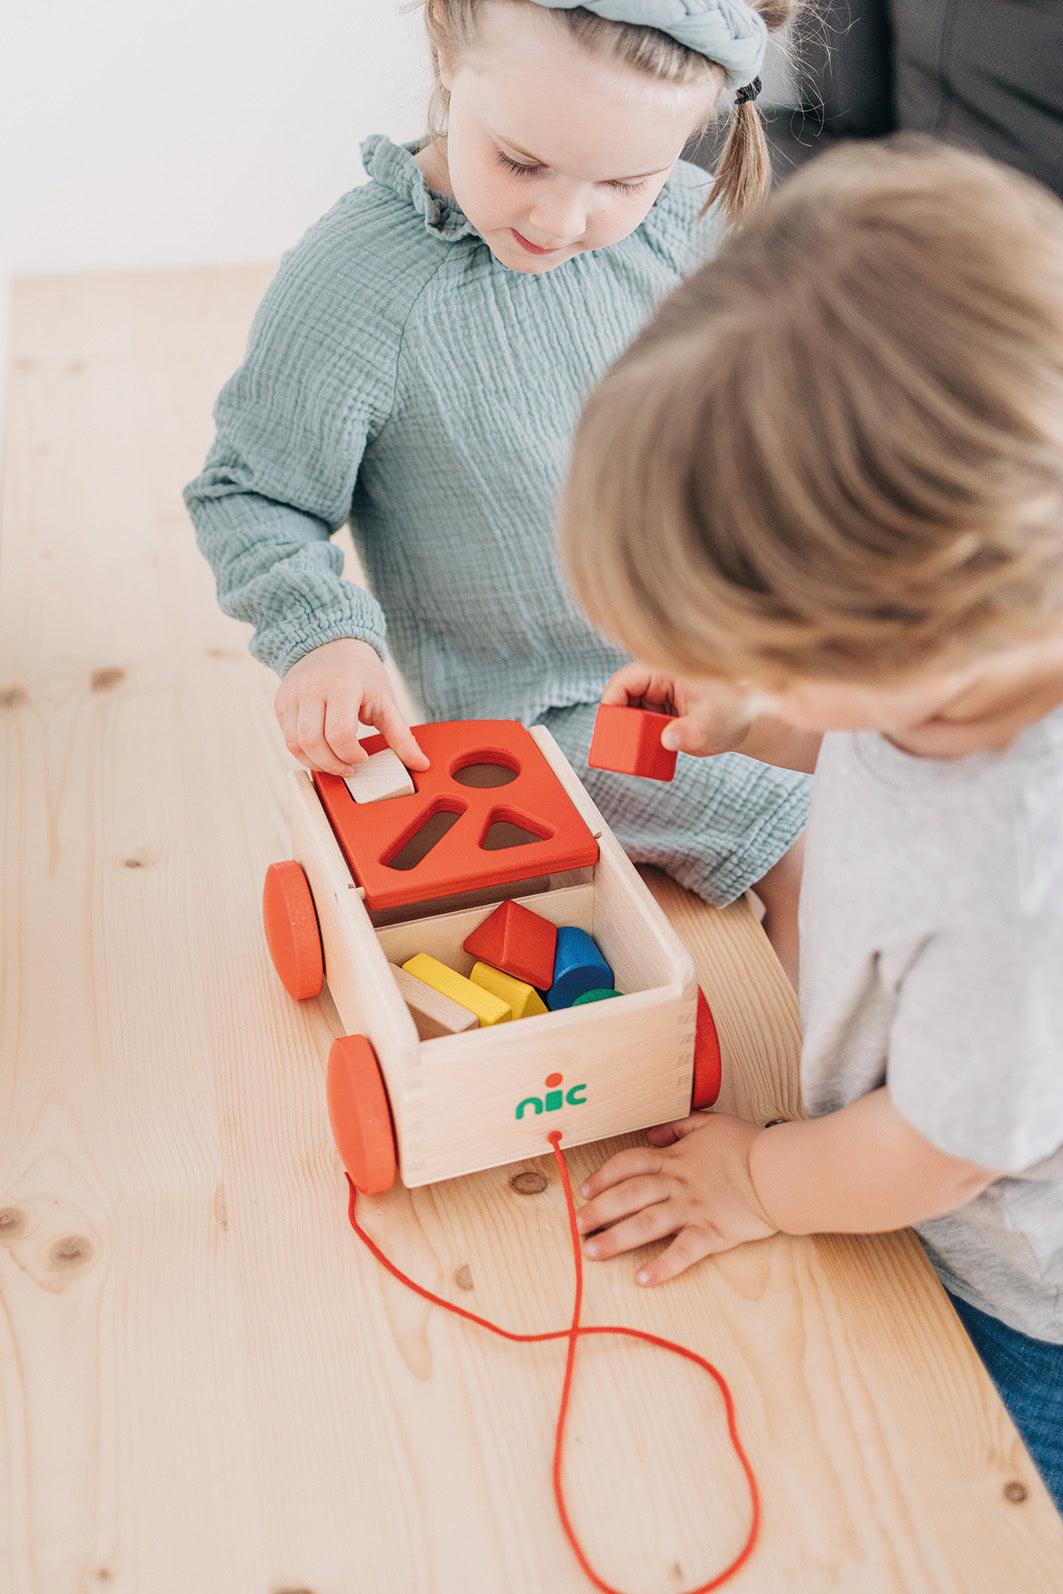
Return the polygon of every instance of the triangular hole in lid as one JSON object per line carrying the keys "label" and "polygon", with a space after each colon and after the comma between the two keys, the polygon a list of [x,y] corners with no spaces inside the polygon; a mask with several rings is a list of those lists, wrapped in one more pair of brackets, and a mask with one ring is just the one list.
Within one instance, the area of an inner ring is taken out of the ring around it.
{"label": "triangular hole in lid", "polygon": [[488,851],[499,850],[528,845],[542,840],[542,837],[508,820],[495,820],[489,827],[481,843],[481,848]]}

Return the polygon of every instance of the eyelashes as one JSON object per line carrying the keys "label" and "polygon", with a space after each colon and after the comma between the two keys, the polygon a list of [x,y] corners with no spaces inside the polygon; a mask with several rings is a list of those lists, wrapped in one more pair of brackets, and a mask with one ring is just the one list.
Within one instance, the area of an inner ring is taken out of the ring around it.
{"label": "eyelashes", "polygon": [[537,165],[521,163],[509,157],[499,148],[496,152],[500,164],[506,169],[520,176],[528,176],[536,173],[543,168]]}
{"label": "eyelashes", "polygon": [[[508,156],[500,149],[495,148],[499,163],[502,167],[516,175],[523,177],[533,176],[544,169],[538,164],[521,163]],[[646,186],[646,178],[632,183],[615,180],[605,180],[602,185],[623,193],[637,193]]]}

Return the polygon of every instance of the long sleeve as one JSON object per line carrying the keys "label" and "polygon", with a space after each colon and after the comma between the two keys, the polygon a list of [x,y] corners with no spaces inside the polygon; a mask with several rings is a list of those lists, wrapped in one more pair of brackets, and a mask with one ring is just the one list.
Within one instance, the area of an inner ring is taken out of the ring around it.
{"label": "long sleeve", "polygon": [[385,330],[343,244],[349,232],[348,201],[341,201],[285,259],[256,316],[244,363],[224,387],[215,406],[216,438],[201,473],[184,491],[201,550],[213,567],[221,609],[254,627],[250,651],[281,675],[309,650],[340,637],[362,638],[383,654],[385,626],[382,608],[370,594],[341,577],[342,553],[330,537],[347,520],[365,443],[386,417],[393,396],[397,343]]}

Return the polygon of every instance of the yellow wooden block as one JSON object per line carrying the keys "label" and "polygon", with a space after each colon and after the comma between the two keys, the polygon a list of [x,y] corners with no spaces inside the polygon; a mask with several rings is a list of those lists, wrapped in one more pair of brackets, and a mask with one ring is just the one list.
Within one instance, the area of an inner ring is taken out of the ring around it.
{"label": "yellow wooden block", "polygon": [[481,986],[474,983],[429,954],[419,953],[401,965],[405,972],[425,983],[476,1015],[481,1028],[511,1020],[513,1011],[506,1002]]}
{"label": "yellow wooden block", "polygon": [[498,997],[509,1005],[514,1021],[541,1014],[545,1014],[548,1010],[537,990],[531,985],[501,971],[486,963],[477,962],[471,971],[470,980]]}

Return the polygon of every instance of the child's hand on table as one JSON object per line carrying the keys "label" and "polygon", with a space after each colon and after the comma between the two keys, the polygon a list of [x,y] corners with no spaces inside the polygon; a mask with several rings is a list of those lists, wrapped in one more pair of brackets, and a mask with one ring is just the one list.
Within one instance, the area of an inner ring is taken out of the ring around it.
{"label": "child's hand on table", "polygon": [[393,687],[379,655],[369,643],[344,638],[317,647],[298,660],[285,675],[276,694],[274,709],[289,751],[309,769],[345,776],[369,756],[359,746],[358,722],[376,727],[408,769],[426,770],[430,763],[417,743],[396,702]]}
{"label": "child's hand on table", "polygon": [[609,705],[642,707],[675,714],[674,723],[666,728],[662,741],[668,749],[698,756],[710,756],[739,749],[754,720],[757,703],[737,686],[723,681],[693,685],[637,662],[621,667],[607,682],[602,694],[602,702]]}
{"label": "child's hand on table", "polygon": [[649,1285],[665,1282],[706,1257],[779,1232],[757,1199],[748,1164],[751,1144],[761,1132],[757,1126],[728,1114],[702,1113],[649,1131],[650,1145],[619,1151],[586,1181],[580,1192],[589,1202],[576,1215],[580,1232],[591,1236],[584,1245],[587,1256],[601,1261],[674,1234],[671,1245],[637,1271],[636,1282]]}

